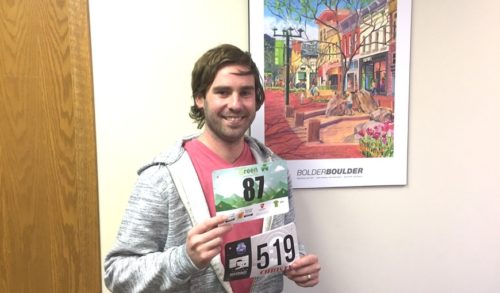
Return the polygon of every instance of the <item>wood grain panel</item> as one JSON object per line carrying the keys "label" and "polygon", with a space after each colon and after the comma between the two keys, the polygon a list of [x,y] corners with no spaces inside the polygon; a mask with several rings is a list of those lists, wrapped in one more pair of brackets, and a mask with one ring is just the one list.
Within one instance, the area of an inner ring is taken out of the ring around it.
{"label": "wood grain panel", "polygon": [[0,5],[0,212],[0,292],[101,292],[95,134],[88,15],[88,4],[86,0],[1,0]]}

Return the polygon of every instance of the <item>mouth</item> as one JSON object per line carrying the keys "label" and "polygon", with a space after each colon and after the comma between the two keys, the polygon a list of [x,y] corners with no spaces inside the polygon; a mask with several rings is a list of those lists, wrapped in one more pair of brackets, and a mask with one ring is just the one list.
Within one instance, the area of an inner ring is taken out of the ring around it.
{"label": "mouth", "polygon": [[241,121],[245,119],[244,118],[243,116],[226,116],[223,118],[227,121],[236,123]]}

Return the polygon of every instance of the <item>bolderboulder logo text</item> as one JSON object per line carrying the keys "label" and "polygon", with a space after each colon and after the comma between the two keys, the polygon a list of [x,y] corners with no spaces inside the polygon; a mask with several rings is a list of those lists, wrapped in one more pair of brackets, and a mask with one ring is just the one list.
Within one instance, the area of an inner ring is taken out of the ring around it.
{"label": "bolderboulder logo text", "polygon": [[348,175],[359,174],[357,175],[363,174],[363,168],[323,168],[321,169],[298,169],[297,172],[297,176],[319,176],[340,175]]}

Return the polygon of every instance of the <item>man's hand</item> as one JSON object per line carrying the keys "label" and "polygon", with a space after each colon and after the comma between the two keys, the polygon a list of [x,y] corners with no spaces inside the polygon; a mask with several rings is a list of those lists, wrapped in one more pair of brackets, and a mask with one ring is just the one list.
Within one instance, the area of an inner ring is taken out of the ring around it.
{"label": "man's hand", "polygon": [[298,285],[302,287],[311,287],[317,285],[319,282],[319,272],[321,268],[319,263],[318,256],[310,254],[305,256],[304,256],[295,261],[290,265],[290,269],[285,272],[285,274],[289,279],[293,281]]}
{"label": "man's hand", "polygon": [[187,234],[186,247],[188,256],[189,256],[194,264],[200,269],[206,267],[210,262],[213,257],[220,253],[222,241],[222,236],[224,235],[232,229],[232,225],[228,224],[223,224],[227,217],[225,216],[219,215],[206,220],[192,228]]}

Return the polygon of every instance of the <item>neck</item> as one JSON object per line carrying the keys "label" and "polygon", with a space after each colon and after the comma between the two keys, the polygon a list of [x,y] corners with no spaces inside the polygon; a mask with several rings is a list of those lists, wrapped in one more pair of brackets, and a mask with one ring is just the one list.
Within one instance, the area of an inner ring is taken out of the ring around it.
{"label": "neck", "polygon": [[216,139],[214,139],[205,132],[198,137],[198,140],[201,142],[220,157],[226,161],[230,163],[234,163],[240,156],[243,150],[244,146],[244,140],[242,137],[240,140],[230,143]]}

